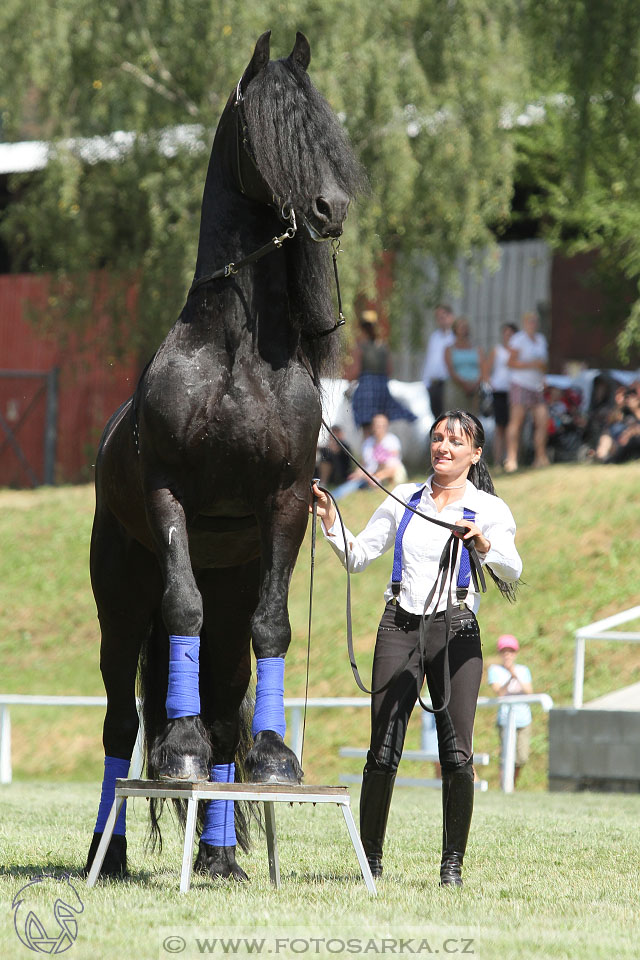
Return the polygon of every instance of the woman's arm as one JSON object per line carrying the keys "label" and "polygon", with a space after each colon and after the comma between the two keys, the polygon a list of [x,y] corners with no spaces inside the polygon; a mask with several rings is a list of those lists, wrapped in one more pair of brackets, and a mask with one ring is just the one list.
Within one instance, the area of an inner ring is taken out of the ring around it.
{"label": "woman's arm", "polygon": [[[345,527],[345,531],[349,554],[349,572],[359,572],[365,569],[372,561],[385,552],[394,543],[397,526],[395,506],[395,502],[391,497],[387,497],[374,513],[363,531],[356,537]],[[321,518],[323,531],[332,548],[341,561],[346,567],[346,549],[341,525],[338,519],[335,507],[328,497],[314,483],[313,490],[318,500],[318,514]],[[327,508],[327,501],[331,503]]]}

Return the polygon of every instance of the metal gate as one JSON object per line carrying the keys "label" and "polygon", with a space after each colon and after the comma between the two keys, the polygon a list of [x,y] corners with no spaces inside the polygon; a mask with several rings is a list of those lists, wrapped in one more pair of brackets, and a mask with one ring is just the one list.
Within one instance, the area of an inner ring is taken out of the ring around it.
{"label": "metal gate", "polygon": [[55,367],[47,371],[19,370],[0,370],[0,486],[20,487],[54,483],[57,433],[59,368]]}

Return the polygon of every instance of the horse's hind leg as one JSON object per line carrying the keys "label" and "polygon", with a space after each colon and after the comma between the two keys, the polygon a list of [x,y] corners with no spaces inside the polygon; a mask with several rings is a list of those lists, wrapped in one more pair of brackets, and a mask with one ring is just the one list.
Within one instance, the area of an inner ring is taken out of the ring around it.
{"label": "horse's hind leg", "polygon": [[[260,563],[259,559],[235,568],[206,570],[198,575],[198,582],[204,601],[204,641],[201,653],[201,669],[202,719],[210,736],[213,751],[211,779],[218,782],[232,782],[242,777],[244,754],[248,748],[250,717],[243,706],[251,675],[250,621],[258,600]],[[248,841],[246,822],[241,816],[236,840],[236,822],[241,811],[231,800],[215,799],[205,803],[204,822],[194,869],[213,878],[248,879],[236,860],[236,845],[238,841],[246,850]]]}
{"label": "horse's hind leg", "polygon": [[[91,546],[91,577],[101,630],[100,666],[107,696],[107,707],[103,730],[105,769],[98,815],[87,861],[87,870],[91,865],[113,802],[116,778],[127,776],[139,725],[135,692],[136,673],[141,644],[149,629],[153,611],[160,603],[161,581],[155,557],[136,542],[129,539],[115,518],[106,510],[96,511]],[[126,859],[125,810],[123,805],[101,871],[102,875],[122,875],[126,873]]]}
{"label": "horse's hind leg", "polygon": [[202,598],[197,586],[191,565],[185,515],[181,504],[167,487],[148,491],[146,501],[148,522],[153,535],[164,584],[161,606],[163,620],[170,639],[168,691],[166,701],[167,723],[157,736],[149,754],[150,775],[165,779],[206,780],[209,776],[211,748],[200,718],[199,673],[199,649],[203,615]]}

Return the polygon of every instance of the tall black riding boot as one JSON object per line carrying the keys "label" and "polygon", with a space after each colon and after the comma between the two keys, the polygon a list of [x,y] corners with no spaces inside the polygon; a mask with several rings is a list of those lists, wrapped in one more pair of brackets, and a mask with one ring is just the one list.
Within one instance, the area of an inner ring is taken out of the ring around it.
{"label": "tall black riding boot", "polygon": [[371,769],[368,764],[364,767],[360,803],[360,835],[373,877],[379,877],[382,873],[382,855],[385,833],[396,773],[381,769]]}
{"label": "tall black riding boot", "polygon": [[471,821],[474,799],[474,774],[471,758],[465,765],[454,770],[442,770],[443,832],[442,857],[440,871],[440,885],[462,886],[461,872]]}

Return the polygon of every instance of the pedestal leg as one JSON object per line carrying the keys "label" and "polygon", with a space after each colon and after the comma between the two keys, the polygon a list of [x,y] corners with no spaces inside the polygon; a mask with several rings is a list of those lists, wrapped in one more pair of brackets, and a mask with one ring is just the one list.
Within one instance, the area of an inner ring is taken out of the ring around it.
{"label": "pedestal leg", "polygon": [[265,801],[264,804],[268,854],[270,878],[276,888],[280,888],[280,875],[275,816],[274,803]]}

